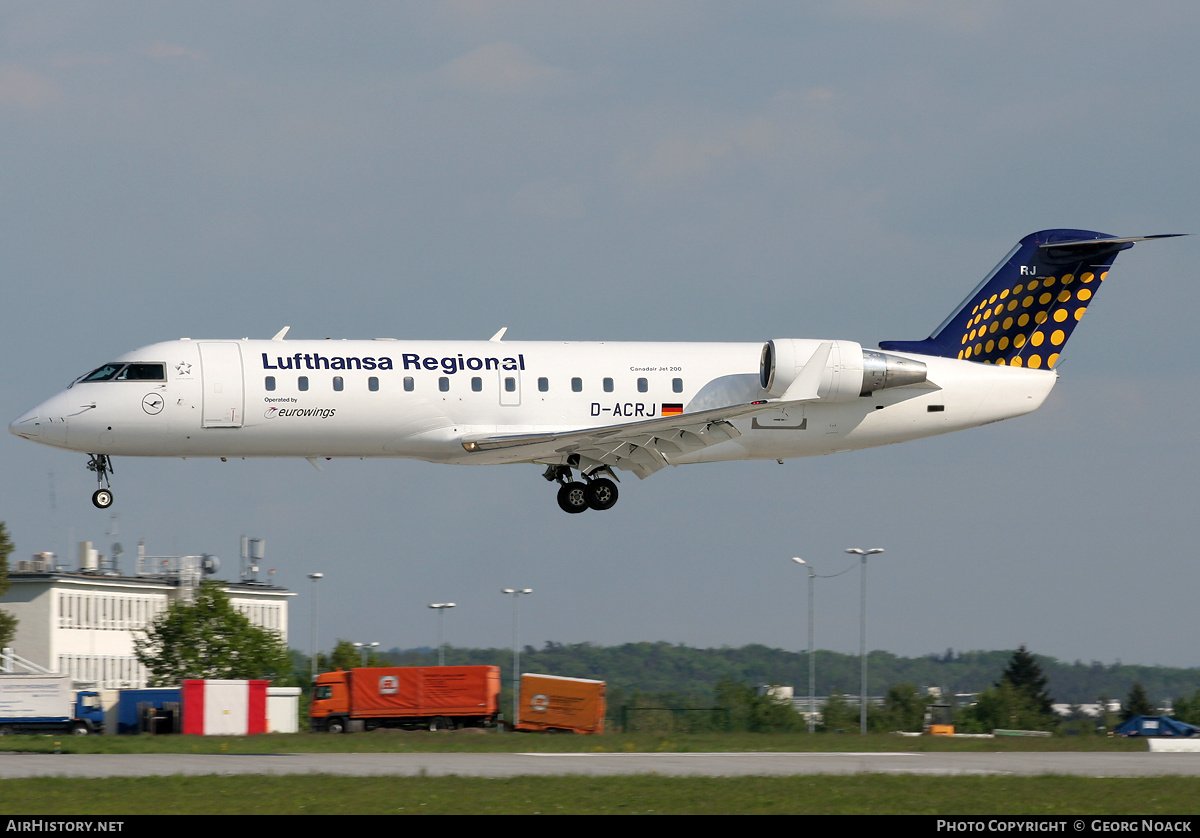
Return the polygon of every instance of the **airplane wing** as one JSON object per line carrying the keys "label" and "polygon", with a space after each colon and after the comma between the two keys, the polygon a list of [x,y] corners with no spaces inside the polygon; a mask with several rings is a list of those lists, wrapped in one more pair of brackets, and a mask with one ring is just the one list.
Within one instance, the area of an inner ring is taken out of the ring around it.
{"label": "airplane wing", "polygon": [[526,449],[533,460],[575,454],[613,467],[633,472],[642,479],[670,464],[672,458],[738,437],[742,434],[730,423],[732,419],[785,409],[813,399],[784,401],[759,401],[628,423],[546,434],[523,434],[471,437],[464,439],[463,446],[469,451]]}
{"label": "airplane wing", "polygon": [[557,461],[563,456],[577,455],[615,468],[632,471],[642,479],[670,464],[671,458],[739,437],[741,433],[731,423],[732,419],[783,410],[806,402],[819,400],[818,390],[832,344],[827,342],[819,345],[811,359],[780,399],[736,404],[667,417],[562,432],[465,437],[462,444],[467,451],[526,449],[530,460],[549,459]]}

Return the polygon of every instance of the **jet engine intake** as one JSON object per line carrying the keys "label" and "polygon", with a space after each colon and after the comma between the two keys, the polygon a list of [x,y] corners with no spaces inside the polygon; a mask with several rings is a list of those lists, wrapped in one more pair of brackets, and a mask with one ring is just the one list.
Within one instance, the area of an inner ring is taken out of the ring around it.
{"label": "jet engine intake", "polygon": [[787,398],[789,387],[822,346],[828,342],[830,348],[818,391],[819,399],[829,401],[847,401],[884,389],[923,383],[927,375],[926,365],[922,362],[883,352],[863,349],[860,344],[850,341],[820,341],[783,339],[766,341],[762,350],[760,366],[760,383],[769,398]]}

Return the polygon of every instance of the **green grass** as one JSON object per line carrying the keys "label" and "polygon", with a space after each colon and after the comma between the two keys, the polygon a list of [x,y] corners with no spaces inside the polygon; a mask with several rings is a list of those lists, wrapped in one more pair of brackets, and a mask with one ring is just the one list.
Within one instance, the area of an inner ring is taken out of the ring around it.
{"label": "green grass", "polygon": [[904,737],[888,734],[774,734],[726,733],[665,735],[655,734],[608,734],[597,736],[519,734],[473,731],[443,733],[382,731],[343,735],[305,733],[238,737],[177,736],[110,736],[88,737],[13,736],[0,739],[0,751],[42,752],[85,753],[308,753],[449,752],[453,753],[558,752],[676,752],[681,753],[751,751],[772,752],[836,752],[859,751],[881,752],[1114,751],[1147,751],[1145,740],[1097,737],[954,739],[938,737]]}
{"label": "green grass", "polygon": [[914,814],[937,815],[1194,815],[1200,780],[1193,778],[1112,779],[1052,777],[924,777],[881,775],[843,776],[718,778],[618,777],[524,777],[508,779],[298,776],[113,778],[100,782],[47,778],[0,781],[0,807],[5,815],[293,814]]}

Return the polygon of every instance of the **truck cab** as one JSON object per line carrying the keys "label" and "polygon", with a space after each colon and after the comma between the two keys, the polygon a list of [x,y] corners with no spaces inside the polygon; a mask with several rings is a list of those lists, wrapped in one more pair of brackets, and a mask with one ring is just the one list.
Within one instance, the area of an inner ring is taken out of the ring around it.
{"label": "truck cab", "polygon": [[346,732],[350,711],[348,673],[342,670],[319,674],[314,686],[314,691],[309,710],[311,728],[315,731],[326,731],[336,733]]}
{"label": "truck cab", "polygon": [[95,691],[81,691],[77,693],[74,712],[74,723],[72,727],[72,733],[76,735],[101,734],[105,732],[105,715],[99,693]]}

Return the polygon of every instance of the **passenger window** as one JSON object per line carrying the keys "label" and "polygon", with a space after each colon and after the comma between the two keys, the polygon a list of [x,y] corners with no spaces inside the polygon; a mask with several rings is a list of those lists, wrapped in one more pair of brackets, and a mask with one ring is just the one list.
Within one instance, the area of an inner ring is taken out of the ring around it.
{"label": "passenger window", "polygon": [[444,376],[439,378],[439,390],[442,392],[448,392],[450,389],[450,383],[449,378]]}
{"label": "passenger window", "polygon": [[544,377],[538,377],[538,390],[541,392],[548,392],[549,388],[548,378]]}
{"label": "passenger window", "polygon": [[378,377],[373,376],[368,378],[368,387],[369,391],[374,392],[379,391],[379,381]]}
{"label": "passenger window", "polygon": [[403,387],[405,391],[410,392],[414,390],[415,383],[413,377],[405,377],[403,381]]}
{"label": "passenger window", "polygon": [[646,393],[648,390],[648,382],[646,378],[638,378],[637,383],[637,388],[638,392],[642,393]]}
{"label": "passenger window", "polygon": [[301,391],[307,391],[309,388],[309,381],[307,376],[300,376],[298,379],[298,389]]}
{"label": "passenger window", "polygon": [[672,389],[674,393],[683,393],[683,380],[680,378],[674,378],[672,381]]}
{"label": "passenger window", "polygon": [[583,386],[582,379],[578,377],[573,377],[571,380],[571,388],[573,392],[582,392]]}
{"label": "passenger window", "polygon": [[339,392],[343,391],[344,387],[344,382],[343,377],[339,376],[335,376],[333,379],[333,389],[335,392]]}
{"label": "passenger window", "polygon": [[483,388],[482,383],[482,378],[478,377],[473,377],[471,380],[471,387],[472,391],[477,392],[481,392]]}
{"label": "passenger window", "polygon": [[604,378],[602,383],[604,392],[613,392],[614,387],[614,383],[611,377]]}
{"label": "passenger window", "polygon": [[276,380],[274,376],[265,376],[265,389],[268,391],[275,391],[276,387]]}
{"label": "passenger window", "polygon": [[511,393],[516,391],[516,379],[513,377],[506,377],[504,381],[504,386],[506,391]]}

